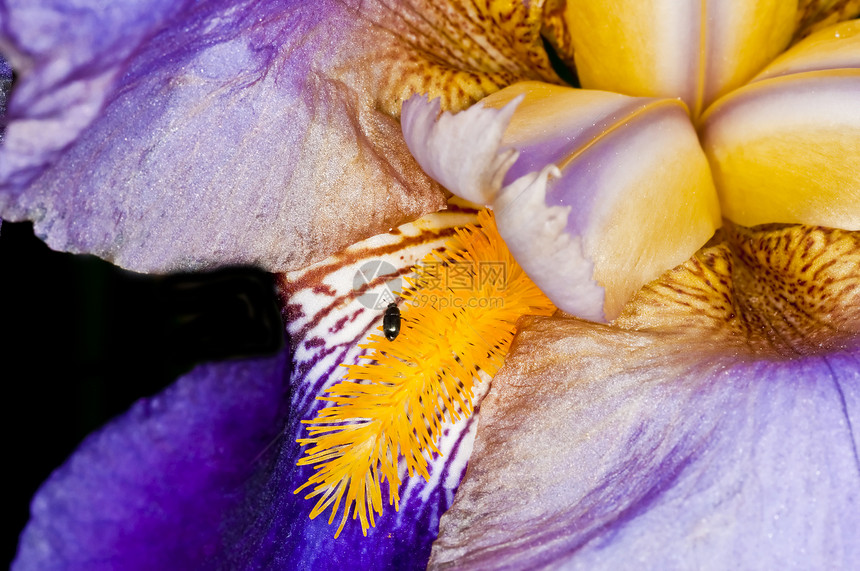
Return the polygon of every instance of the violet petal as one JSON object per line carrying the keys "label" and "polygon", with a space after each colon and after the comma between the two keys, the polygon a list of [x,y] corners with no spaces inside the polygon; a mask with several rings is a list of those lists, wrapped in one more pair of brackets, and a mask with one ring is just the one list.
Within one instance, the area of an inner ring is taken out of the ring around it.
{"label": "violet petal", "polygon": [[33,499],[31,520],[22,534],[14,569],[185,569],[214,565],[242,531],[241,508],[269,470],[274,450],[284,418],[288,372],[284,356],[199,366],[161,394],[138,402],[130,411],[84,441],[72,457],[49,478]]}
{"label": "violet petal", "polygon": [[129,269],[158,272],[243,263],[279,270],[301,267],[349,244],[445,205],[441,192],[419,169],[403,144],[397,119],[376,109],[376,102],[362,94],[369,77],[351,73],[374,45],[391,45],[375,37],[383,33],[352,8],[336,2],[313,6],[298,2],[178,2],[159,0],[124,2],[109,9],[100,2],[65,3],[27,0],[0,3],[0,45],[20,76],[9,105],[8,126],[0,163],[0,214],[10,220],[33,219],[37,233],[55,249],[94,253]]}

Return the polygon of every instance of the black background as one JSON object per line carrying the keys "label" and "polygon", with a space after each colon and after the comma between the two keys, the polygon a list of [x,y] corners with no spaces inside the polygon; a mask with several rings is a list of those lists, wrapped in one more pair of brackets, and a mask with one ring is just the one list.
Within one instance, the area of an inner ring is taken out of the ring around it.
{"label": "black background", "polygon": [[5,423],[5,472],[13,481],[6,489],[5,515],[12,521],[2,545],[6,562],[14,557],[18,535],[29,517],[29,501],[41,482],[64,461],[86,435],[125,410],[138,398],[156,393],[201,361],[275,353],[282,345],[282,325],[276,303],[273,277],[256,269],[238,268],[211,273],[168,276],[145,276],[125,271],[94,257],[53,252],[33,235],[31,223],[3,223],[0,232],[0,315],[2,357],[3,415]]}

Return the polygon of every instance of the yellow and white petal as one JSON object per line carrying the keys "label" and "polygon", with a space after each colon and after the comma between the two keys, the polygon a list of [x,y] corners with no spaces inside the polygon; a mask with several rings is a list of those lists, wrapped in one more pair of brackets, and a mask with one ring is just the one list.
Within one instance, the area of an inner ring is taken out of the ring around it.
{"label": "yellow and white petal", "polygon": [[[482,198],[495,209],[500,233],[522,268],[558,307],[574,315],[597,321],[612,320],[635,291],[664,271],[684,261],[711,237],[721,220],[709,168],[683,106],[679,101],[647,99],[526,82],[514,85],[486,99],[468,114],[443,115],[438,124],[465,141],[451,137],[449,145],[459,145],[461,152],[449,153],[449,161],[426,161],[433,153],[410,147],[423,168],[457,195],[464,190],[453,174],[467,168],[495,168],[496,163],[486,158],[493,145],[505,164],[485,175],[471,174],[466,179],[492,181],[491,187],[467,189],[466,199]],[[501,140],[497,140],[498,125],[492,132],[455,130],[454,125],[461,116],[464,123],[485,125],[471,114],[482,114],[507,124]],[[419,110],[403,106],[405,138],[419,146],[423,140],[409,135],[410,117]],[[510,117],[511,105],[518,105]],[[431,108],[425,115],[436,116]]]}
{"label": "yellow and white petal", "polygon": [[819,30],[839,22],[856,18],[860,13],[860,0],[799,0],[795,28],[795,40],[805,37]]}
{"label": "yellow and white petal", "polygon": [[[745,226],[774,222],[812,224],[852,230],[860,229],[860,70],[857,53],[851,54],[851,46],[856,44],[856,33],[846,38],[824,31],[799,44],[784,57],[762,73],[762,78],[718,101],[702,118],[700,129],[704,149],[711,164],[724,216]],[[847,63],[850,68],[826,69],[830,65]],[[820,66],[814,66],[813,54],[820,56]]]}
{"label": "yellow and white petal", "polygon": [[777,58],[752,80],[753,82],[780,76],[811,71],[850,68],[860,69],[860,20],[852,20],[831,26],[817,32],[798,43]]}
{"label": "yellow and white petal", "polygon": [[503,177],[517,158],[517,150],[502,147],[502,135],[518,103],[513,101],[501,109],[485,109],[481,103],[455,115],[449,112],[440,114],[440,99],[429,100],[416,94],[404,103],[401,114],[402,129],[407,146],[424,171],[456,195],[472,202],[486,206],[491,205],[502,186]]}
{"label": "yellow and white petal", "polygon": [[729,0],[721,2],[704,2],[689,0],[581,0],[566,4],[565,18],[573,47],[577,69],[583,87],[608,90],[630,95],[656,97],[681,97],[688,106],[693,117],[697,117],[710,102],[747,81],[787,46],[794,31],[796,4],[782,0]]}

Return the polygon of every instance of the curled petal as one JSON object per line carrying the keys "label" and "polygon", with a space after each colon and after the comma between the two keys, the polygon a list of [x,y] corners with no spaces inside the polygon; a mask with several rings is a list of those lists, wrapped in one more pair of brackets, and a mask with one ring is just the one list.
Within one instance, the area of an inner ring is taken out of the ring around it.
{"label": "curled petal", "polygon": [[730,564],[740,568],[780,568],[800,562],[812,568],[850,568],[860,555],[855,537],[860,521],[860,461],[857,454],[860,413],[860,239],[857,234],[794,226],[783,230],[754,232],[730,227],[726,239],[643,289],[611,328],[564,317],[536,318],[524,328],[482,405],[482,418],[469,468],[451,510],[443,516],[429,566],[433,569],[542,568],[595,569],[639,568],[668,569]]}
{"label": "curled petal", "polygon": [[860,168],[860,47],[857,22],[849,22],[813,35],[794,47],[750,84],[721,99],[703,116],[700,129],[704,148],[712,168],[724,215],[734,221],[748,226],[771,222],[815,224],[850,229],[860,229],[860,186],[857,181]]}
{"label": "curled petal", "polygon": [[488,110],[478,105],[454,115],[448,113],[440,114],[440,103],[438,99],[428,100],[424,96],[415,95],[403,104],[401,123],[407,146],[425,171],[438,182],[462,198],[481,205],[490,205],[495,201],[506,174],[517,158],[518,152],[513,149],[500,150],[504,132],[520,100],[515,100],[498,110]]}
{"label": "curled petal", "polygon": [[[420,164],[457,195],[494,206],[500,233],[520,265],[557,306],[574,315],[599,321],[615,318],[634,291],[669,268],[684,261],[709,239],[721,221],[710,172],[681,102],[633,98],[610,93],[564,88],[526,81],[502,90],[467,112],[456,115],[443,114],[427,138],[427,124],[436,112],[432,105],[418,100],[403,111],[404,134]],[[423,127],[410,132],[412,114],[423,117]]]}
{"label": "curled petal", "polygon": [[555,79],[538,35],[540,5],[479,8],[437,3],[325,2],[218,0],[210,2],[147,0],[118,8],[93,0],[69,3],[55,0],[8,0],[0,2],[0,47],[19,75],[9,106],[8,125],[0,157],[0,216],[12,220],[33,219],[36,230],[55,249],[93,253],[137,271],[169,271],[238,263],[257,264],[274,271],[300,268],[362,239],[444,206],[444,198],[437,185],[420,171],[403,143],[397,118],[402,100],[420,89],[441,97],[447,108],[458,109],[520,78]]}
{"label": "curled petal", "polygon": [[744,83],[787,46],[794,29],[795,3],[782,0],[735,0],[719,2],[660,0],[585,0],[566,3],[564,17],[573,47],[577,70],[583,87],[648,97],[682,97],[694,118],[719,96]]}

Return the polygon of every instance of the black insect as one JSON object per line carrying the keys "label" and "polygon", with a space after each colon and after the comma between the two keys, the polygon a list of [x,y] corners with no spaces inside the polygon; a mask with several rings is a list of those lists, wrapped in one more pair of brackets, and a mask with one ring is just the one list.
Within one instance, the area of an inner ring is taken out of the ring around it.
{"label": "black insect", "polygon": [[397,337],[400,331],[401,323],[401,315],[398,306],[392,302],[388,306],[385,312],[383,320],[383,331],[387,340],[392,341]]}

